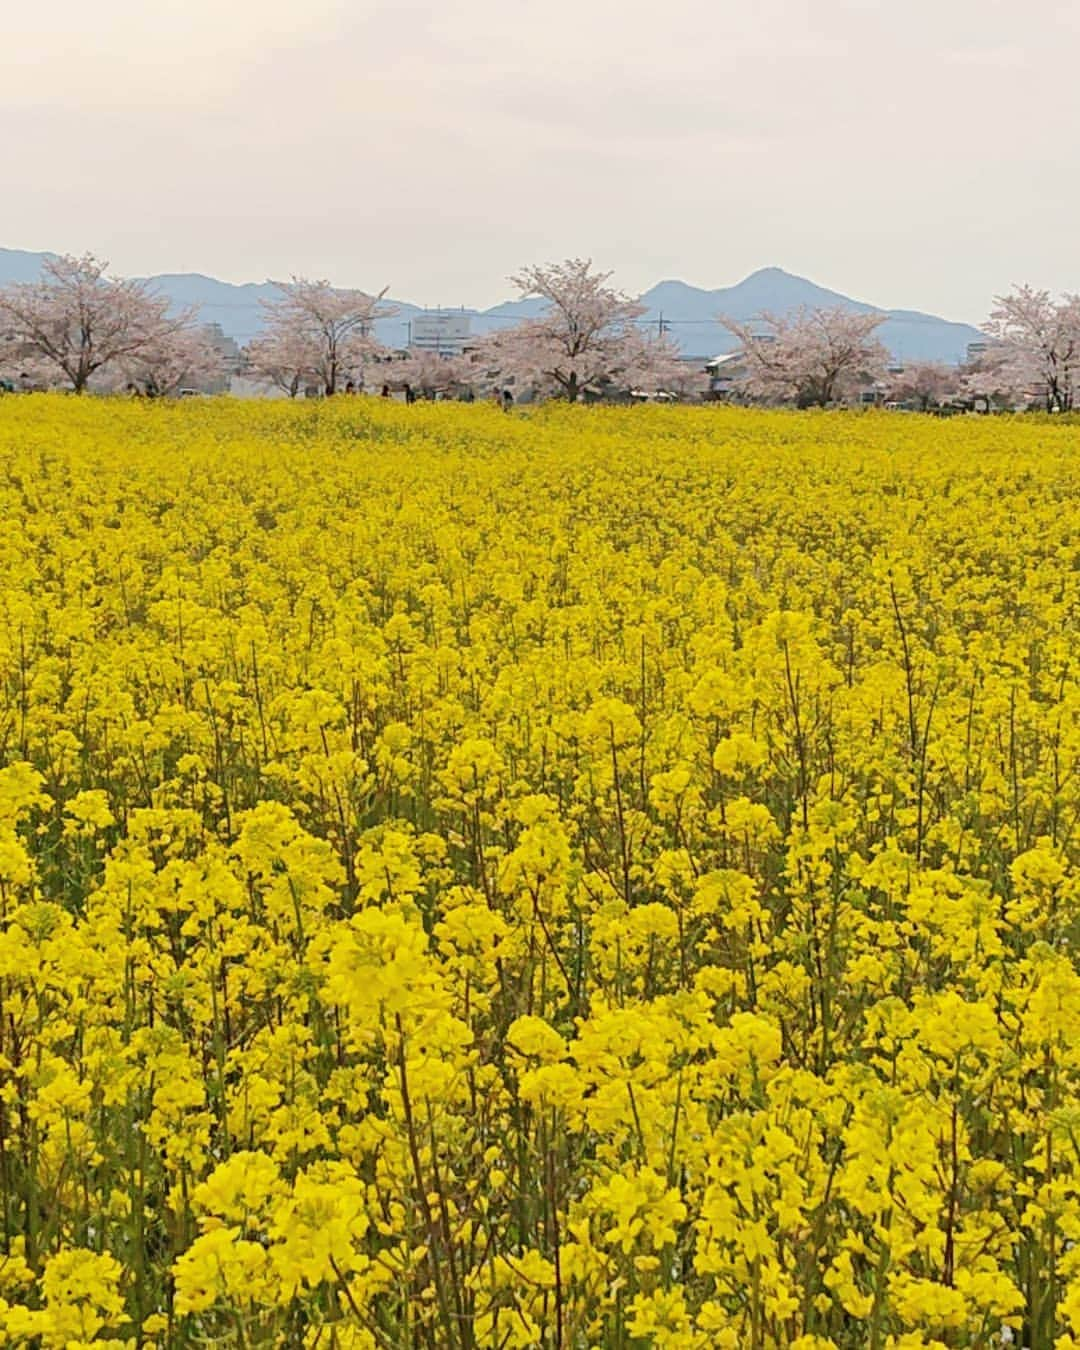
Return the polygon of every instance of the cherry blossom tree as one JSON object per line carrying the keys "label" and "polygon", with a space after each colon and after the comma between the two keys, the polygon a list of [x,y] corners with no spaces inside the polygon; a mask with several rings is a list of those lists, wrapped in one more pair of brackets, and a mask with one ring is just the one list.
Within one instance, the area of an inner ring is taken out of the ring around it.
{"label": "cherry blossom tree", "polygon": [[995,342],[974,360],[964,365],[958,373],[962,391],[979,407],[994,407],[1009,408],[1044,402],[1045,390],[1041,385],[1029,356],[1008,344]]}
{"label": "cherry blossom tree", "polygon": [[319,377],[317,372],[320,350],[318,344],[308,335],[295,329],[282,326],[274,328],[249,342],[245,352],[247,368],[256,379],[280,390],[291,398],[296,398],[306,385],[316,382]]}
{"label": "cherry blossom tree", "polygon": [[921,411],[927,411],[931,406],[938,405],[960,387],[960,380],[956,370],[940,362],[930,361],[916,361],[907,363],[899,370],[889,372],[888,393],[891,399],[916,403]]}
{"label": "cherry blossom tree", "polygon": [[986,330],[1000,344],[993,353],[995,369],[1000,373],[1008,372],[1013,383],[1028,389],[1037,389],[1044,398],[1047,411],[1069,412],[1074,405],[1080,373],[1080,295],[1066,294],[1056,302],[1047,291],[1024,285],[1015,288],[1007,295],[997,297]]}
{"label": "cherry blossom tree", "polygon": [[127,380],[151,396],[173,396],[182,388],[212,382],[223,374],[224,357],[202,330],[188,328],[161,335],[121,361],[120,365]]}
{"label": "cherry blossom tree", "polygon": [[873,382],[884,379],[889,355],[874,335],[886,316],[879,313],[859,313],[838,307],[823,309],[802,309],[781,317],[764,312],[757,320],[743,322],[721,315],[720,322],[741,342],[746,371],[743,381],[745,391],[752,397],[796,402],[800,407],[823,406],[851,394],[860,381]]}
{"label": "cherry blossom tree", "polygon": [[[329,397],[349,379],[362,381],[364,362],[381,350],[374,336],[375,321],[395,314],[395,307],[381,303],[387,291],[374,295],[355,289],[336,289],[327,281],[294,277],[288,282],[276,282],[280,296],[263,304],[267,317],[267,330],[260,342],[252,344],[251,357],[254,371],[263,378],[280,385],[280,372],[293,366],[294,373],[301,370]],[[280,360],[288,353],[289,361]]]}
{"label": "cherry blossom tree", "polygon": [[654,336],[636,329],[627,346],[627,363],[621,376],[632,389],[653,393],[672,394],[684,399],[700,396],[708,386],[708,379],[704,370],[683,359],[677,345],[665,334]]}
{"label": "cherry blossom tree", "polygon": [[106,263],[89,254],[79,257],[67,255],[45,261],[41,280],[0,288],[0,325],[12,343],[53,378],[67,382],[76,393],[82,393],[95,375],[114,367],[152,345],[189,330],[195,318],[190,311],[169,315],[169,298],[155,294],[145,282],[109,277]]}
{"label": "cherry blossom tree", "polygon": [[644,339],[635,322],[645,309],[608,285],[612,273],[593,271],[591,260],[570,259],[561,263],[528,267],[510,278],[524,297],[537,297],[546,302],[543,312],[491,336],[480,346],[485,360],[505,381],[577,401],[586,387],[599,384],[653,382],[648,369],[648,356],[655,355],[658,371],[670,360],[673,348],[659,340],[653,349]]}
{"label": "cherry blossom tree", "polygon": [[398,390],[406,384],[426,396],[448,392],[474,384],[480,371],[466,355],[445,355],[422,349],[414,349],[403,359],[393,361],[379,367],[376,372],[377,378]]}

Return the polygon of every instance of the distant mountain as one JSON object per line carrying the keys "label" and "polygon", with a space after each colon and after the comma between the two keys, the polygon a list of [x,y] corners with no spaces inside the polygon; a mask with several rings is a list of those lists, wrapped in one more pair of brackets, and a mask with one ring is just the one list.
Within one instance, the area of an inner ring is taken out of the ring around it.
{"label": "distant mountain", "polygon": [[163,274],[148,279],[154,287],[169,296],[173,309],[196,308],[204,321],[218,323],[227,334],[243,343],[256,335],[263,327],[263,316],[260,302],[275,297],[276,289],[270,282],[236,285],[195,273]]}
{"label": "distant mountain", "polygon": [[955,364],[964,359],[968,343],[978,341],[982,336],[976,328],[914,311],[885,310],[829,290],[774,266],[756,271],[734,286],[713,290],[700,289],[676,280],[663,281],[639,297],[646,310],[644,319],[665,327],[686,354],[708,355],[733,350],[737,341],[716,319],[721,314],[743,322],[765,311],[783,315],[801,307],[814,308],[843,307],[859,313],[884,313],[886,317],[877,334],[894,357],[907,360],[937,360]]}
{"label": "distant mountain", "polygon": [[[801,307],[844,307],[859,312],[879,312],[886,315],[878,334],[893,355],[903,360],[932,359],[954,363],[964,359],[967,344],[982,337],[975,327],[910,310],[881,310],[774,267],[757,270],[734,286],[708,290],[676,280],[663,280],[639,297],[646,310],[641,323],[665,329],[687,355],[709,356],[734,349],[735,341],[718,320],[720,313],[744,321],[764,311],[785,314]],[[196,307],[205,322],[218,322],[226,334],[243,344],[259,333],[265,320],[261,302],[276,294],[272,282],[233,284],[196,273],[158,275],[147,279],[170,298],[174,308]],[[496,331],[541,311],[544,302],[531,298],[505,302],[485,310],[465,309],[477,334]],[[49,254],[0,248],[0,285],[35,279]],[[411,320],[424,309],[408,302],[394,301],[398,314],[377,324],[378,339],[392,347],[407,345]]]}
{"label": "distant mountain", "polygon": [[25,282],[37,280],[44,260],[58,256],[49,252],[38,253],[0,248],[0,286],[16,282]]}

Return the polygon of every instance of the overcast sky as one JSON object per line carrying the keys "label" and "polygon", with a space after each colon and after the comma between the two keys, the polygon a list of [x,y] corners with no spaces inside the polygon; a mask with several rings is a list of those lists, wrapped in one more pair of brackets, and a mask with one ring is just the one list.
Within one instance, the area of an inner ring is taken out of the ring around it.
{"label": "overcast sky", "polygon": [[980,322],[994,293],[1024,279],[1059,290],[1080,290],[1080,178],[1074,170],[1080,111],[1075,82],[1080,3],[978,0],[672,0],[648,6],[620,0],[113,0],[4,4],[0,80],[0,246],[99,253],[119,272],[201,271],[239,282],[295,272],[390,292],[421,304],[491,304],[513,292],[504,278],[524,263],[587,254],[634,292],[671,276],[705,287],[727,286],[758,266],[779,265],[861,299]]}

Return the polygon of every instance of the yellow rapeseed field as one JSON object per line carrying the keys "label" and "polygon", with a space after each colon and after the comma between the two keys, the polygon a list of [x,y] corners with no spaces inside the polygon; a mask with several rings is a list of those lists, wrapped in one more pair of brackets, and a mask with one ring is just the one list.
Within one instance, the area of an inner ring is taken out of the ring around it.
{"label": "yellow rapeseed field", "polygon": [[160,405],[29,396],[0,402],[0,1345],[424,1350],[1014,1347],[1080,1348],[1080,686],[1077,679],[1080,427],[1046,420],[555,407],[506,417],[493,408],[379,403]]}

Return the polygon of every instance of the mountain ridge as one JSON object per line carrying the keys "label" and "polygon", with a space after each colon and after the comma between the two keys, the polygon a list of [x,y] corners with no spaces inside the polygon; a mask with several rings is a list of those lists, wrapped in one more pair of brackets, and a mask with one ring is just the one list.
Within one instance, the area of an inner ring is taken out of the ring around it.
{"label": "mountain ridge", "polygon": [[[737,343],[718,318],[719,313],[744,322],[765,310],[781,314],[805,307],[841,306],[860,313],[879,313],[885,316],[878,335],[893,356],[901,360],[937,360],[953,363],[963,360],[969,343],[979,341],[983,335],[973,326],[915,310],[888,309],[857,300],[776,266],[761,267],[730,286],[709,289],[674,278],[663,279],[637,297],[644,309],[641,324],[667,333],[687,356],[707,357],[733,350]],[[243,344],[256,336],[263,326],[262,301],[276,294],[273,281],[232,283],[199,272],[161,273],[144,279],[168,295],[175,310],[195,306],[204,322],[218,322],[225,333]],[[508,320],[534,315],[543,303],[533,298],[503,301],[486,309],[462,308],[478,334],[499,330]],[[36,279],[45,260],[55,254],[0,248],[0,285]],[[394,299],[397,314],[377,324],[377,337],[391,347],[407,345],[412,317],[426,312],[423,306]]]}

